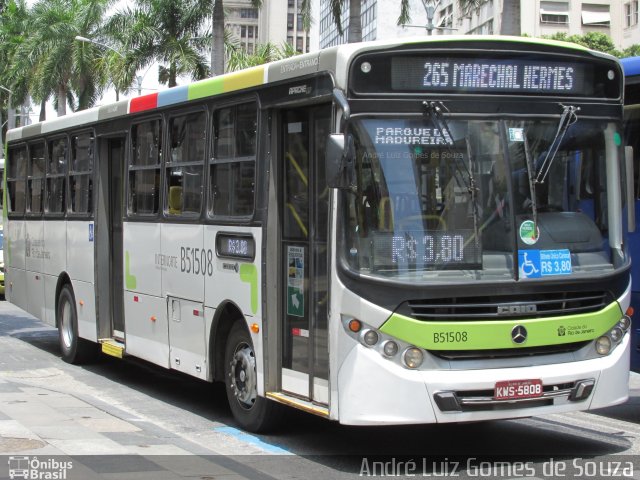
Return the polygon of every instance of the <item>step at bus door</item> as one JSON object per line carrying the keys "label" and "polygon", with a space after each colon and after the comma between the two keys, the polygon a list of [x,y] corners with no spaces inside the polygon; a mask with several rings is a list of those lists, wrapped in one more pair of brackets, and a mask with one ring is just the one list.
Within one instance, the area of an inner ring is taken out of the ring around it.
{"label": "step at bus door", "polygon": [[124,162],[126,138],[123,136],[99,138],[98,189],[95,224],[95,239],[97,283],[96,296],[99,323],[98,330],[98,338],[116,338],[124,341],[123,264],[123,196]]}
{"label": "step at bus door", "polygon": [[281,226],[281,269],[283,336],[281,383],[282,390],[322,404],[329,404],[328,373],[328,297],[329,289],[327,261],[328,216],[329,194],[325,180],[323,159],[326,138],[329,133],[331,105],[284,110],[281,116],[282,145],[280,162],[281,196],[280,202]]}

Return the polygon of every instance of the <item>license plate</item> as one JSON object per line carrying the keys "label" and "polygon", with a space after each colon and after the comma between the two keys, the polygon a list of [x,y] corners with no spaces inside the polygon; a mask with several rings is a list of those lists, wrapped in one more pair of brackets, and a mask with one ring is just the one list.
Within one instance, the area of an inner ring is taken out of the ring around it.
{"label": "license plate", "polygon": [[543,394],[543,390],[542,381],[539,379],[530,379],[526,380],[519,380],[498,382],[495,384],[494,397],[495,400],[512,400],[541,397]]}

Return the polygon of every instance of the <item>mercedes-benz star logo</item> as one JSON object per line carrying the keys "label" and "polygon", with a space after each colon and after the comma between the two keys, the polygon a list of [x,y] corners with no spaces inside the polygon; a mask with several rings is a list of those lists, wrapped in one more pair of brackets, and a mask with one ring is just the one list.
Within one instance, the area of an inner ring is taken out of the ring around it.
{"label": "mercedes-benz star logo", "polygon": [[511,333],[512,341],[517,344],[521,344],[525,342],[527,338],[527,331],[525,327],[521,325],[518,325],[513,328]]}

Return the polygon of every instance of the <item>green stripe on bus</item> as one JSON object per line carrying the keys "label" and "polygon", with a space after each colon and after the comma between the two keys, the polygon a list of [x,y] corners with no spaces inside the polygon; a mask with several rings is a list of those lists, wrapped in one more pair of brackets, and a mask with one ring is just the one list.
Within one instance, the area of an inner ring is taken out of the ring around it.
{"label": "green stripe on bus", "polygon": [[223,82],[222,77],[214,77],[214,78],[203,80],[195,83],[188,86],[188,100],[193,100],[223,93]]}
{"label": "green stripe on bus", "polygon": [[253,264],[241,264],[239,272],[241,280],[246,283],[250,283],[251,297],[251,308],[253,315],[257,314],[258,308],[258,275],[256,266]]}
{"label": "green stripe on bus", "polygon": [[125,256],[125,285],[128,290],[135,290],[137,286],[137,281],[136,276],[130,274],[130,255],[128,251],[126,251]]}
{"label": "green stripe on bus", "polygon": [[[394,313],[379,330],[384,333],[406,342],[428,350],[478,350],[535,347],[593,340],[610,330],[623,316],[617,301],[598,312],[561,317],[552,317],[540,319],[507,320],[487,321],[421,321]],[[520,345],[513,343],[511,333],[513,328],[520,325],[527,329],[527,340]]]}

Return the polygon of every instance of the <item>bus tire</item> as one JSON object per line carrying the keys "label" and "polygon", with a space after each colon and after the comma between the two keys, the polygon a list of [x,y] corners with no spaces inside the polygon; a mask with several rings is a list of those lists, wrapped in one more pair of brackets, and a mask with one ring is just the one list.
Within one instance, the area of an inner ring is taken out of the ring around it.
{"label": "bus tire", "polygon": [[275,427],[281,416],[281,405],[257,395],[257,378],[255,353],[250,336],[242,319],[234,322],[228,335],[225,350],[225,388],[230,408],[235,419],[242,429],[255,433],[267,431]]}
{"label": "bus tire", "polygon": [[97,348],[95,344],[87,340],[80,338],[78,334],[78,322],[75,298],[72,288],[68,283],[61,288],[56,312],[60,347],[63,360],[68,363],[77,364],[86,363],[96,358],[97,354]]}

